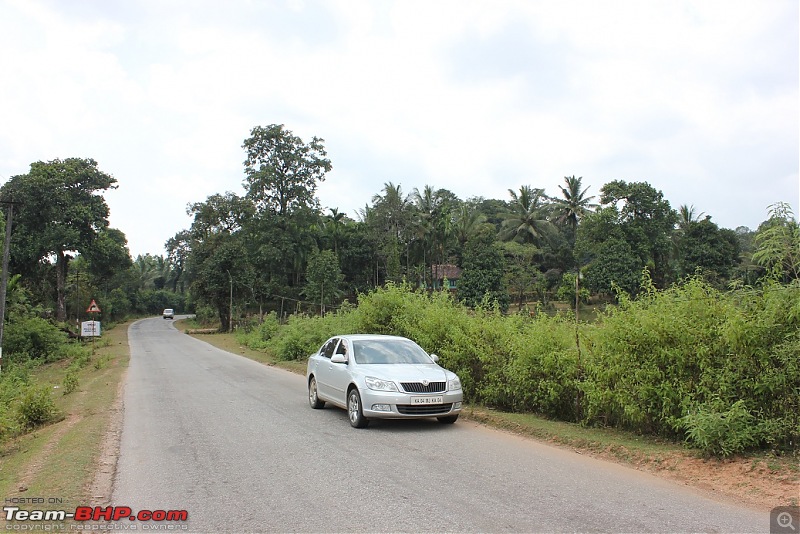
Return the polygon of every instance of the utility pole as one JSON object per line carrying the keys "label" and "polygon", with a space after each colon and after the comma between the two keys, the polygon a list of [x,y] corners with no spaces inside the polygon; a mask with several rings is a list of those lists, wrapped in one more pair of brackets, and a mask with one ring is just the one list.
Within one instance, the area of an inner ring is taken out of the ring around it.
{"label": "utility pole", "polygon": [[9,207],[6,223],[6,229],[2,268],[2,280],[0,280],[0,372],[2,372],[2,348],[5,320],[6,297],[8,277],[8,266],[10,254],[10,243],[12,226],[14,202],[4,202]]}
{"label": "utility pole", "polygon": [[229,275],[230,283],[230,290],[229,313],[229,332],[233,332],[233,285],[232,276],[229,270],[227,270]]}
{"label": "utility pole", "polygon": [[575,335],[578,359],[578,365],[580,369],[581,363],[581,351],[579,337],[579,281],[581,277],[580,269],[578,269],[575,279]]}

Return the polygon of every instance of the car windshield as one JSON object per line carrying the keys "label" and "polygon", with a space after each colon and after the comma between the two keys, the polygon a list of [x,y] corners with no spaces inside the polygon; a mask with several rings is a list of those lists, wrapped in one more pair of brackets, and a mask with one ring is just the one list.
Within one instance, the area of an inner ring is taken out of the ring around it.
{"label": "car windshield", "polygon": [[429,364],[433,361],[417,344],[409,340],[395,339],[371,339],[367,340],[353,340],[353,345],[355,361],[360,364]]}

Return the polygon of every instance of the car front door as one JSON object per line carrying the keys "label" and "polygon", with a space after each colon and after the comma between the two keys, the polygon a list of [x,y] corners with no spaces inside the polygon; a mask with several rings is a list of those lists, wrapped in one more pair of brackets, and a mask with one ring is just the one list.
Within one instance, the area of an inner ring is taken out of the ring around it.
{"label": "car front door", "polygon": [[334,368],[331,362],[331,358],[338,343],[339,338],[331,338],[324,344],[316,356],[319,360],[316,366],[315,374],[317,383],[318,396],[323,399],[332,399],[334,391],[331,385],[331,381],[333,378],[333,372]]}
{"label": "car front door", "polygon": [[349,365],[352,352],[346,339],[342,339],[336,348],[334,354],[339,356],[343,356],[346,361],[343,363],[329,362],[330,365],[329,370],[331,393],[336,401],[342,405],[346,405],[346,392],[351,380]]}

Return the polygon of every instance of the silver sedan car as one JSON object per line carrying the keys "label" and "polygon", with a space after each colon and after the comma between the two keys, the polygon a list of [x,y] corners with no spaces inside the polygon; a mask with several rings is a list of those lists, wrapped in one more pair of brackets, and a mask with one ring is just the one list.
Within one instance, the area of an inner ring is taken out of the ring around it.
{"label": "silver sedan car", "polygon": [[441,423],[452,424],[457,420],[462,407],[463,393],[460,381],[457,375],[439,366],[437,356],[428,354],[416,343],[404,337],[360,334],[338,336],[328,339],[317,352],[309,357],[307,367],[308,400],[313,409],[323,408],[326,402],[347,410],[351,426],[358,428],[367,427],[371,418],[415,418],[436,417]]}

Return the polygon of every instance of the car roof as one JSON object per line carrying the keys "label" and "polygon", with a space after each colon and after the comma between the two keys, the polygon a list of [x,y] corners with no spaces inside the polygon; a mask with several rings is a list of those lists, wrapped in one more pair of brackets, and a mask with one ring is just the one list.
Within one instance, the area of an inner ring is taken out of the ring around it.
{"label": "car roof", "polygon": [[405,337],[392,335],[374,334],[347,334],[345,335],[333,336],[333,337],[342,339],[346,339],[351,341],[362,340],[404,340],[409,341],[409,339]]}

